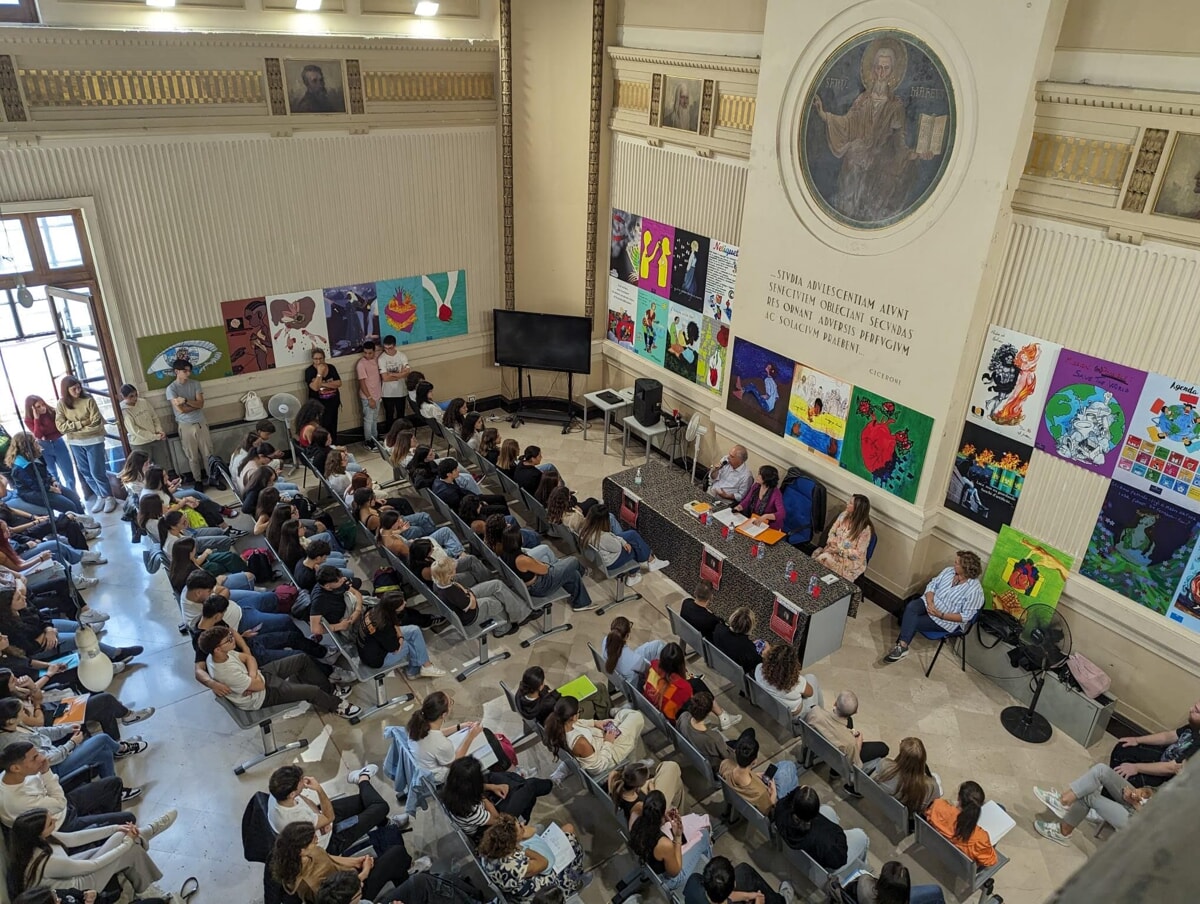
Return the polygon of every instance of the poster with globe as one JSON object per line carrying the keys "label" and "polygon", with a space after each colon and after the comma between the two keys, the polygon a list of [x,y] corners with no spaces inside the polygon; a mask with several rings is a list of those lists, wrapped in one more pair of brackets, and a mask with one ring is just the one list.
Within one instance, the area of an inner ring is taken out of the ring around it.
{"label": "poster with globe", "polygon": [[1127,433],[1112,478],[1139,488],[1152,495],[1158,495],[1186,509],[1200,510],[1200,415],[1196,412],[1200,404],[1200,384],[1151,373],[1147,378],[1140,397],[1132,412]]}
{"label": "poster with globe", "polygon": [[1160,614],[1166,615],[1177,592],[1200,531],[1200,515],[1183,509],[1160,497],[1151,495],[1131,486],[1115,481],[1111,482],[1080,568],[1081,574]]}
{"label": "poster with globe", "polygon": [[1071,556],[1006,524],[1000,530],[982,580],[986,608],[1000,609],[1020,618],[1025,608],[1032,605],[1056,606],[1064,587],[1074,560]]}
{"label": "poster with globe", "polygon": [[933,425],[933,418],[859,387],[854,392],[846,423],[844,441],[840,458],[840,467],[909,502],[915,502]]}
{"label": "poster with globe", "polygon": [[1067,349],[1062,349],[1050,384],[1045,407],[1034,447],[1105,477],[1111,476],[1119,458],[1121,444],[1147,377],[1145,371],[1097,358]]}

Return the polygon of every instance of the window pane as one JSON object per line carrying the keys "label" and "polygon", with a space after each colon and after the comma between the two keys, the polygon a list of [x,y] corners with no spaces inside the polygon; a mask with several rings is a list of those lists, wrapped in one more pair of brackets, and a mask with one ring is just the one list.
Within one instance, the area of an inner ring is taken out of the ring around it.
{"label": "window pane", "polygon": [[74,217],[68,215],[39,217],[37,221],[48,265],[52,269],[79,266],[83,264],[83,257],[75,227]]}
{"label": "window pane", "polygon": [[16,219],[0,220],[0,274],[7,274],[32,271],[32,261],[21,222]]}
{"label": "window pane", "polygon": [[0,342],[18,337],[12,311],[12,301],[15,297],[15,290],[0,290]]}
{"label": "window pane", "polygon": [[0,0],[0,6],[16,6],[20,4],[21,0]]}

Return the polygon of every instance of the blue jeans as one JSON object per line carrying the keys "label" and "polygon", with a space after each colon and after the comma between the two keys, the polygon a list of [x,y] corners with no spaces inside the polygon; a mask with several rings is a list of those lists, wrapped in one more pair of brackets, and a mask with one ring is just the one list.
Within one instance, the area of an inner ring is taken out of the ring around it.
{"label": "blue jeans", "polygon": [[448,555],[454,558],[460,557],[464,551],[463,547],[456,534],[448,527],[443,527],[435,530],[428,536],[443,547]]}
{"label": "blue jeans", "polygon": [[796,762],[790,759],[785,759],[775,764],[774,780],[776,787],[776,796],[780,801],[799,786],[799,777]]}
{"label": "blue jeans", "polygon": [[230,598],[237,603],[243,610],[250,609],[266,613],[277,613],[277,597],[275,593],[270,591],[263,591],[230,589]]}
{"label": "blue jeans", "polygon": [[[73,490],[62,486],[59,493],[50,492],[47,487],[47,495],[51,510],[58,512],[68,512],[83,515],[84,509],[79,497]],[[19,495],[20,502],[28,504],[19,507],[28,509],[31,514],[39,514],[45,511],[43,504],[44,501],[40,493],[25,495]],[[35,511],[27,506],[36,506],[39,510]]]}
{"label": "blue jeans", "polygon": [[[58,647],[46,651],[47,658],[53,658],[75,652],[77,648],[75,637],[75,632],[78,626],[76,622],[60,619],[52,619],[52,625],[58,632]],[[100,642],[99,647],[102,652],[111,659],[115,658],[118,649]]]}
{"label": "blue jeans", "polygon": [[555,565],[559,560],[552,550],[548,545],[540,543],[536,545],[525,547],[523,542],[523,549],[525,554],[549,566]]}
{"label": "blue jeans", "polygon": [[[912,599],[907,603],[902,616],[899,638],[904,645],[909,645],[918,632],[943,632],[945,628],[928,615],[923,595]],[[951,634],[961,633],[961,627]]]}
{"label": "blue jeans", "polygon": [[569,594],[571,604],[573,608],[580,608],[591,605],[591,599],[584,585],[582,567],[579,560],[573,558],[559,561],[549,567],[549,572],[543,575],[539,575],[529,587],[530,596],[545,597],[560,588]]}
{"label": "blue jeans", "polygon": [[[505,520],[507,525],[520,527],[521,532],[521,546],[526,549],[538,546],[541,542],[541,538],[537,531],[529,528],[521,527],[515,517],[511,515],[506,515]],[[552,564],[550,561],[546,564]]]}
{"label": "blue jeans", "polygon": [[651,553],[649,546],[637,531],[631,530],[613,532],[632,547],[629,551],[623,550],[613,564],[609,568],[616,568],[624,565],[634,559],[643,564],[649,560]]}
{"label": "blue jeans", "polygon": [[401,534],[407,541],[411,541],[429,536],[436,530],[436,525],[431,516],[424,512],[416,512],[411,515],[404,516],[404,520],[410,525],[408,529]]}
{"label": "blue jeans", "polygon": [[84,767],[96,765],[99,778],[107,778],[115,776],[114,756],[120,744],[107,734],[101,733],[86,739],[60,763],[52,768],[55,774],[60,777]]}
{"label": "blue jeans", "polygon": [[296,624],[289,614],[243,607],[240,629],[259,628],[265,632],[274,633],[296,628]]}
{"label": "blue jeans", "polygon": [[945,904],[945,899],[943,891],[939,885],[921,885],[911,887],[909,900],[910,904]]}
{"label": "blue jeans", "polygon": [[55,560],[66,567],[78,564],[81,560],[82,554],[64,542],[51,539],[40,542],[26,552],[23,558],[30,557],[45,552],[49,552]]}
{"label": "blue jeans", "polygon": [[328,531],[321,531],[313,533],[307,533],[306,536],[310,543],[319,539],[329,543],[331,550],[341,551],[342,547],[332,532]]}
{"label": "blue jeans", "polygon": [[692,874],[701,872],[713,855],[710,829],[703,829],[701,839],[683,853],[681,870],[674,878],[663,875],[664,885],[669,889],[674,891],[682,888]]}
{"label": "blue jeans", "polygon": [[200,553],[210,549],[217,551],[229,551],[233,544],[233,539],[220,528],[204,527],[206,528],[185,528],[184,535],[195,540],[196,552]]}
{"label": "blue jeans", "polygon": [[238,572],[226,575],[222,585],[230,590],[254,590],[252,580],[247,577],[247,572]]}
{"label": "blue jeans", "polygon": [[274,487],[278,490],[282,496],[294,495],[300,493],[300,486],[288,481],[280,480],[275,480]]}
{"label": "blue jeans", "polygon": [[362,413],[362,423],[364,436],[364,440],[369,442],[378,440],[378,420],[380,408],[380,403],[377,399],[375,405],[371,406],[368,399],[364,399],[360,398],[361,409]]}
{"label": "blue jeans", "polygon": [[466,491],[475,495],[483,495],[483,491],[474,477],[463,468],[456,479],[455,482],[458,486]]}
{"label": "blue jeans", "polygon": [[82,481],[87,484],[95,495],[102,499],[112,496],[108,483],[103,441],[86,445],[68,445],[71,455]]}
{"label": "blue jeans", "polygon": [[400,649],[386,656],[383,663],[383,668],[392,668],[402,664],[406,665],[406,673],[410,678],[418,675],[422,666],[429,661],[427,648],[420,629],[414,625],[405,625],[400,627],[403,641]]}
{"label": "blue jeans", "polygon": [[60,486],[73,492],[76,490],[75,474],[71,455],[64,439],[60,438],[52,441],[38,441],[48,473],[56,477]]}

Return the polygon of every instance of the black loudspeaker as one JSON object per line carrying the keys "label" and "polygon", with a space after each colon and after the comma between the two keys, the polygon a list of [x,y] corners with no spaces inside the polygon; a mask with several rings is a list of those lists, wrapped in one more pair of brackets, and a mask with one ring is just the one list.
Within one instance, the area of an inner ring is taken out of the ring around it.
{"label": "black loudspeaker", "polygon": [[662,384],[658,380],[647,378],[635,379],[633,413],[635,418],[642,426],[649,427],[656,425],[661,420],[662,394]]}

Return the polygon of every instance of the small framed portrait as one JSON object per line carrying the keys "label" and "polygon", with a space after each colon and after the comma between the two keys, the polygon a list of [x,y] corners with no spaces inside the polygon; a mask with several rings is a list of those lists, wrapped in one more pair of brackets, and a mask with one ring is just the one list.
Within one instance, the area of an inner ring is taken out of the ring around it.
{"label": "small framed portrait", "polygon": [[1178,133],[1175,142],[1154,209],[1154,213],[1197,221],[1200,221],[1200,134]]}
{"label": "small framed portrait", "polygon": [[290,113],[295,114],[326,113],[347,113],[344,90],[343,68],[341,60],[289,60],[284,63]]}
{"label": "small framed portrait", "polygon": [[694,133],[699,130],[703,84],[702,80],[666,77],[663,80],[663,90],[660,111],[660,126]]}

